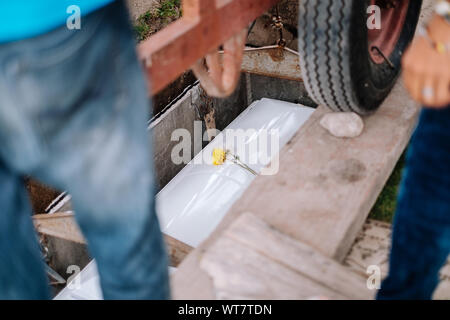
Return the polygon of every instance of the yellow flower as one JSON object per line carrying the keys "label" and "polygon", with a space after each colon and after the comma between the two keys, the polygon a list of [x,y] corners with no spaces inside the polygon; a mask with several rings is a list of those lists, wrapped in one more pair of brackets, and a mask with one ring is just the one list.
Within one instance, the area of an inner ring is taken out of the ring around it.
{"label": "yellow flower", "polygon": [[216,148],[214,149],[213,150],[212,156],[213,162],[213,164],[217,166],[220,165],[221,165],[225,162],[226,158],[226,151],[222,149]]}

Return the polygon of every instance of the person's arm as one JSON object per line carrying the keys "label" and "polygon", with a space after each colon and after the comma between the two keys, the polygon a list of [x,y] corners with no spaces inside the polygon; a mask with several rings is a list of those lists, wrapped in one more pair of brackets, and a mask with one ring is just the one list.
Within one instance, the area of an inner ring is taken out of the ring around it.
{"label": "person's arm", "polygon": [[403,74],[405,85],[413,98],[426,106],[435,108],[444,107],[450,104],[450,21],[445,16],[445,12],[441,9],[450,6],[450,2],[445,3],[441,3],[440,13],[436,13],[428,25],[427,29],[420,32],[410,47],[405,53],[403,60]]}

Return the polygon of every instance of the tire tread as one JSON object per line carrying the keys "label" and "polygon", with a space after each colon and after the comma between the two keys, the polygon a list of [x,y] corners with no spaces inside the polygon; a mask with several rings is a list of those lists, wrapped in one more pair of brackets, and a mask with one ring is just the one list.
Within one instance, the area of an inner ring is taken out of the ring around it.
{"label": "tire tread", "polygon": [[[351,13],[351,1],[345,0],[305,0],[300,2],[300,12],[299,49],[301,65],[303,72],[305,85],[313,100],[320,105],[324,105],[335,111],[352,111],[364,114],[352,97],[352,86],[350,76],[350,61],[345,59],[348,55],[349,30],[350,24],[347,18]],[[324,46],[319,45],[320,40],[325,39]]]}

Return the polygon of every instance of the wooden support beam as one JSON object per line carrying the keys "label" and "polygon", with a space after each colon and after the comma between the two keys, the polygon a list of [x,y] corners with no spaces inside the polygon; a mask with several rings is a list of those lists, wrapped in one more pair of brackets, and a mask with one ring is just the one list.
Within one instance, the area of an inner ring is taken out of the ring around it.
{"label": "wooden support beam", "polygon": [[149,81],[149,93],[155,94],[165,87],[193,65],[196,61],[217,48],[227,40],[249,25],[255,19],[276,4],[280,0],[184,0],[183,5],[183,17],[152,36],[138,46],[139,57],[144,63]]}
{"label": "wooden support beam", "polygon": [[212,11],[216,10],[216,1],[212,0],[183,0],[182,5],[183,14],[183,18],[190,20],[197,20],[207,15]]}
{"label": "wooden support beam", "polygon": [[203,253],[200,262],[200,266],[211,278],[213,285],[211,292],[204,292],[206,299],[262,299],[266,300],[277,299],[310,299],[316,297],[326,297],[330,299],[373,299],[374,291],[368,289],[366,285],[366,279],[335,261],[322,255],[312,248],[279,232],[251,213],[244,213],[226,229],[221,237]]}
{"label": "wooden support beam", "polygon": [[[85,244],[86,241],[77,224],[72,213],[55,213],[51,214],[39,214],[32,217],[36,229],[38,233],[78,243]],[[168,235],[164,235],[164,237],[170,259],[171,265],[175,267],[194,249],[186,244]]]}

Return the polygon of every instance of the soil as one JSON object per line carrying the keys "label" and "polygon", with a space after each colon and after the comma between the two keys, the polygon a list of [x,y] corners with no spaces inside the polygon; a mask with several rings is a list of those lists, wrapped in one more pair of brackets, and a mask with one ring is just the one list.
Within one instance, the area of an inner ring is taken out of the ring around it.
{"label": "soil", "polygon": [[159,4],[159,0],[126,0],[129,9],[130,15],[133,21],[136,21],[139,17],[145,13],[150,10],[151,11],[155,9]]}
{"label": "soil", "polygon": [[48,206],[61,192],[48,187],[37,181],[30,178],[25,178],[25,183],[27,191],[28,191],[31,203],[32,209],[33,214],[41,214],[45,213],[45,210]]}

